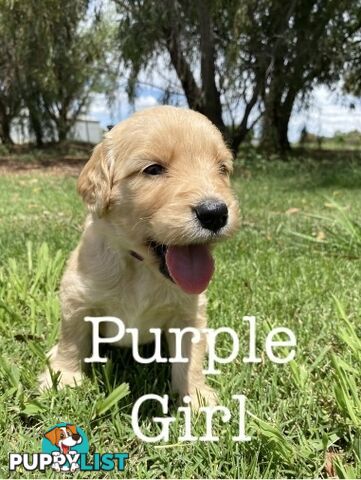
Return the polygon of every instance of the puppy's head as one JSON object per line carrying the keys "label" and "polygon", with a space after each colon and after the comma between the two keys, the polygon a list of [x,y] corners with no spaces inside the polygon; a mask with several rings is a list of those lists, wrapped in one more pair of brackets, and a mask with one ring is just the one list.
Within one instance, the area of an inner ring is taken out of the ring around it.
{"label": "puppy's head", "polygon": [[62,427],[55,427],[51,430],[45,434],[45,439],[46,438],[54,445],[59,447],[60,451],[67,453],[71,447],[82,442],[81,436],[77,433],[76,426],[71,424],[67,424],[66,426]]}
{"label": "puppy's head", "polygon": [[172,107],[158,107],[140,112],[113,128],[106,136],[103,142],[96,147],[92,156],[79,177],[78,190],[94,215],[102,219],[111,230],[112,241],[134,253],[171,280],[188,293],[199,293],[205,289],[213,273],[213,261],[209,249],[215,242],[232,234],[237,226],[238,210],[236,201],[231,191],[229,178],[232,168],[232,156],[217,128],[204,116],[194,111]]}

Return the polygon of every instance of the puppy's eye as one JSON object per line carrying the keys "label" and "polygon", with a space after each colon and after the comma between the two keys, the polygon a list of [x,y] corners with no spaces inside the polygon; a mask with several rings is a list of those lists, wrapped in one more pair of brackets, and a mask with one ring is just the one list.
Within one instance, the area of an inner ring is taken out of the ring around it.
{"label": "puppy's eye", "polygon": [[161,175],[166,171],[165,167],[159,164],[152,164],[144,169],[143,172],[145,174],[154,176],[159,175]]}
{"label": "puppy's eye", "polygon": [[227,164],[221,163],[219,166],[219,170],[221,174],[225,175],[229,174],[229,171],[226,165]]}

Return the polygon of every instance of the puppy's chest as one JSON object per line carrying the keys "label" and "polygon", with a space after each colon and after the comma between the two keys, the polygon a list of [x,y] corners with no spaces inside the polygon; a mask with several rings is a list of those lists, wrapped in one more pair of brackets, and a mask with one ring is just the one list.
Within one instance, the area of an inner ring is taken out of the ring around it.
{"label": "puppy's chest", "polygon": [[[177,301],[177,297],[168,291],[167,287],[154,281],[154,278],[148,278],[145,274],[140,278],[133,278],[131,281],[121,280],[118,285],[109,292],[108,300],[104,309],[105,316],[114,316],[120,318],[124,324],[126,328],[136,328],[139,333],[139,339],[140,343],[146,343],[154,340],[154,335],[149,332],[149,328],[158,328],[163,329],[171,323],[181,316],[182,307],[181,302]],[[106,336],[113,336],[116,332],[112,324],[108,324],[102,333]],[[119,343],[120,346],[131,346],[131,335],[127,333]]]}

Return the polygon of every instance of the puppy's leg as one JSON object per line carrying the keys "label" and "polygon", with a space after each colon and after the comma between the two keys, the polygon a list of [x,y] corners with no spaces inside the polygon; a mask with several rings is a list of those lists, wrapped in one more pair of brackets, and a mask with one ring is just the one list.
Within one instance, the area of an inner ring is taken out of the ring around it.
{"label": "puppy's leg", "polygon": [[[196,343],[191,342],[193,337],[192,333],[184,333],[182,340],[182,356],[189,359],[188,363],[172,363],[172,390],[179,394],[181,399],[186,395],[190,395],[192,400],[191,404],[194,409],[198,409],[202,404],[213,405],[217,405],[217,396],[213,389],[205,384],[205,377],[203,373],[203,362],[206,351],[206,339],[205,335],[200,332],[200,341]],[[175,334],[166,331],[166,336],[168,344],[170,357],[174,357],[176,350]],[[206,323],[202,316],[197,322],[197,330],[206,326]],[[188,323],[180,327],[178,323],[176,328],[184,328],[192,326]]]}
{"label": "puppy's leg", "polygon": [[[48,355],[50,367],[54,373],[60,372],[59,387],[61,388],[66,385],[73,386],[79,385],[82,381],[83,361],[85,357],[89,356],[91,348],[91,335],[90,324],[84,321],[84,317],[90,313],[83,310],[70,311],[70,308],[68,312],[63,310],[63,315],[60,338],[58,344],[53,347]],[[43,390],[52,387],[52,379],[48,367],[39,377],[40,390]]]}

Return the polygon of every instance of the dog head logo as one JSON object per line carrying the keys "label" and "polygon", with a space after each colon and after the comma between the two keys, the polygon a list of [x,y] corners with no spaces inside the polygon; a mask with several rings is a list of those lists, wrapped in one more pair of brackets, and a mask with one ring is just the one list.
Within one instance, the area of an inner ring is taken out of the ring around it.
{"label": "dog head logo", "polygon": [[52,468],[57,471],[74,471],[79,468],[77,461],[79,454],[88,453],[89,449],[88,440],[84,431],[79,427],[71,423],[59,423],[47,431],[44,435],[42,442],[42,452],[51,454],[54,458]]}
{"label": "dog head logo", "polygon": [[46,433],[45,436],[52,444],[58,447],[60,452],[65,454],[69,453],[74,446],[81,443],[82,439],[81,435],[77,431],[76,426],[72,424],[68,424],[62,427],[55,427],[51,430]]}

